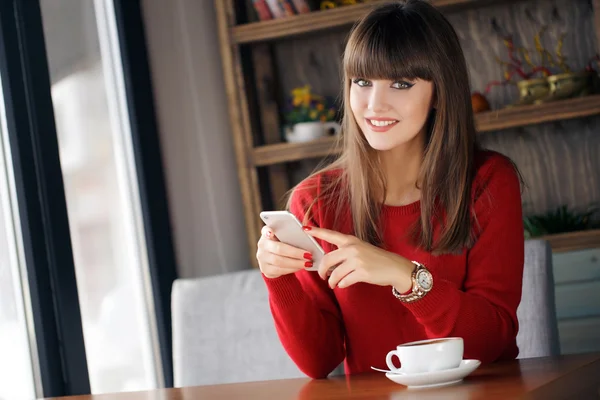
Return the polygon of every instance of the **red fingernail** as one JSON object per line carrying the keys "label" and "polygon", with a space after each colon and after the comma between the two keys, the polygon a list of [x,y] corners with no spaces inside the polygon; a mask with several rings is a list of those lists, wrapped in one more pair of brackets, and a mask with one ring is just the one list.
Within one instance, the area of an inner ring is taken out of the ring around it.
{"label": "red fingernail", "polygon": [[303,230],[308,231],[312,229],[310,226],[303,226]]}
{"label": "red fingernail", "polygon": [[312,254],[308,252],[306,252],[303,257],[308,260],[312,261]]}
{"label": "red fingernail", "polygon": [[304,264],[306,268],[309,268],[313,266],[313,262],[311,261],[306,261],[308,262],[304,262],[306,263]]}

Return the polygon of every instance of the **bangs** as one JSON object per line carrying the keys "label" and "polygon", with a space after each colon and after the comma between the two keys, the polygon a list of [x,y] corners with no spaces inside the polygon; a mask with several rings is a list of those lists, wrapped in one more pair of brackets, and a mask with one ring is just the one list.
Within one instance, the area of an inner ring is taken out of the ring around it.
{"label": "bangs", "polygon": [[367,79],[383,79],[388,80],[409,79],[413,80],[418,78],[429,81],[433,80],[433,68],[434,62],[431,55],[436,53],[429,48],[425,26],[418,18],[412,18],[399,7],[396,12],[388,13],[384,15],[373,13],[356,26],[350,37],[346,52],[344,56],[344,71],[347,77],[359,77]]}

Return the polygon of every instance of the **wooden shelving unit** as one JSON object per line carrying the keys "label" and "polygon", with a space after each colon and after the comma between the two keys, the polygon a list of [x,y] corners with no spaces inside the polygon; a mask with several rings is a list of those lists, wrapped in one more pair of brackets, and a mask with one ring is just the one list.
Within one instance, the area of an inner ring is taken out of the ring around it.
{"label": "wooden shelving unit", "polygon": [[[243,200],[251,262],[256,266],[255,249],[262,224],[258,216],[263,208],[262,204],[258,168],[266,168],[273,192],[271,198],[276,198],[284,192],[286,179],[283,167],[286,162],[325,157],[340,152],[335,139],[328,138],[300,144],[282,143],[279,137],[280,122],[277,105],[273,103],[271,88],[268,81],[273,75],[273,56],[269,46],[274,42],[305,34],[351,25],[373,6],[386,0],[373,0],[367,3],[348,6],[268,21],[238,24],[235,0],[215,0],[225,81],[241,191]],[[502,109],[476,114],[477,130],[485,132],[600,114],[600,94],[539,105],[533,105]],[[589,246],[600,246],[600,231],[588,231],[548,237],[555,251],[564,251]],[[445,13],[494,4],[514,3],[522,0],[430,0]],[[600,44],[600,13],[594,13],[595,36]],[[252,54],[243,61],[252,63],[252,69],[243,68],[242,61],[248,54]],[[595,11],[600,9],[600,0],[591,0]],[[257,137],[262,137],[262,142],[267,144],[258,147],[254,145]]]}

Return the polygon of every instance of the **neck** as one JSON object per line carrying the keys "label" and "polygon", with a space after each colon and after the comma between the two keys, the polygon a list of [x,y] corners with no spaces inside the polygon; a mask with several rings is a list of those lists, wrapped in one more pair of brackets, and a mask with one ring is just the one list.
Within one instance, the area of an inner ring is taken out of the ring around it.
{"label": "neck", "polygon": [[420,199],[420,191],[416,185],[422,162],[424,149],[424,135],[420,134],[413,140],[409,142],[390,150],[380,153],[381,165],[383,169],[387,188],[386,196],[383,204],[395,206],[410,204]]}

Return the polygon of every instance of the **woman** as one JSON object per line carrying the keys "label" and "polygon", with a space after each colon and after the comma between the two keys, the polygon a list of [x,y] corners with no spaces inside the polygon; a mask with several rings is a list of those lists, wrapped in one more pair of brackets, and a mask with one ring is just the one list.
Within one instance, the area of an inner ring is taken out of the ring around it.
{"label": "woman", "polygon": [[464,357],[489,362],[518,356],[516,310],[521,298],[524,246],[519,175],[512,163],[500,154],[481,150],[477,144],[466,65],[457,35],[442,14],[423,0],[382,5],[365,16],[352,31],[343,57],[344,89],[343,153],[337,161],[307,178],[293,190],[288,207],[306,225],[305,230],[319,241],[327,253],[317,273],[301,270],[311,265],[310,254],[280,242],[266,226],[258,243],[257,258],[270,294],[270,304],[279,336],[286,351],[304,373],[313,378],[324,378],[345,359],[346,374],[365,372],[372,366],[382,366],[388,351],[405,342],[438,337],[463,337],[465,346]]}

